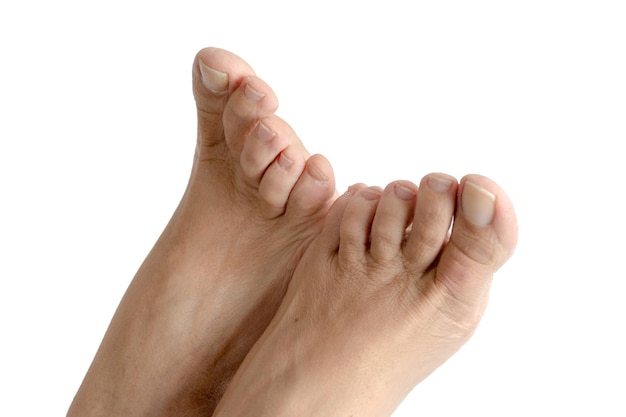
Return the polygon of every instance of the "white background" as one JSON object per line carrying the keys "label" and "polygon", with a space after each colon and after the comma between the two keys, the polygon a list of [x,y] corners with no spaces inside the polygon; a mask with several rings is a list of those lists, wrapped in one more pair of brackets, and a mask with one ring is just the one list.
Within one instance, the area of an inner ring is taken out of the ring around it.
{"label": "white background", "polygon": [[282,104],[278,114],[290,122],[311,151],[325,154],[335,166],[340,192],[354,181],[380,185],[399,178],[417,181],[427,172],[440,171],[460,177],[469,171],[489,175],[506,189],[517,207],[521,237],[516,255],[496,276],[490,307],[475,337],[455,356],[411,393],[394,417],[472,415],[491,416],[626,415],[624,264],[624,151],[619,148],[626,138],[626,19],[623,1],[381,1],[377,2],[199,1],[161,2],[7,1],[0,4],[0,380],[0,416],[63,415],[92,359],[120,297],[182,196],[190,168],[195,136],[195,116],[190,84],[191,64],[197,49],[216,45],[242,55],[275,90]]}

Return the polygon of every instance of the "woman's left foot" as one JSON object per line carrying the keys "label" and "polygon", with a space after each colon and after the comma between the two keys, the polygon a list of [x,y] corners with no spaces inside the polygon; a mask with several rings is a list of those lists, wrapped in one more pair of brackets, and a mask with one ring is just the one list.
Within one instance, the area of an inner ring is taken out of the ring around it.
{"label": "woman's left foot", "polygon": [[198,137],[192,173],[185,195],[167,227],[134,278],[118,308],[95,358],[69,411],[69,416],[209,416],[244,357],[273,317],[302,254],[321,229],[336,194],[332,169],[325,158],[318,155],[310,157],[290,126],[274,114],[278,102],[273,92],[242,59],[226,51],[208,47],[198,53],[193,68],[194,93],[198,110]]}

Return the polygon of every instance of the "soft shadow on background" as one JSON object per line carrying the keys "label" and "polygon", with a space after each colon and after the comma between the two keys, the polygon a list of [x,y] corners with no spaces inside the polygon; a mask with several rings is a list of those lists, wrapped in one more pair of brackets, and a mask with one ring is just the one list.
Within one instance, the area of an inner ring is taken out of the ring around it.
{"label": "soft shadow on background", "polygon": [[414,390],[393,416],[484,416],[625,415],[624,273],[623,152],[620,145],[626,138],[626,12],[621,1],[525,1],[362,2],[351,6],[325,1],[304,5],[278,1],[145,3],[115,1],[99,4],[65,1],[3,2],[0,6],[0,178],[0,327],[2,331],[0,375],[4,388],[0,416],[64,415],[98,346],[119,299],[182,196],[190,168],[195,136],[195,116],[190,84],[191,64],[197,49],[216,45],[241,55],[275,90],[282,105],[278,113],[294,127],[311,152],[325,154],[335,166],[340,191],[358,181],[380,186],[399,178],[418,182],[423,175],[437,170],[460,177],[469,171],[490,176],[506,189],[517,207],[521,239],[515,257],[496,275],[490,306],[477,334],[460,352]]}

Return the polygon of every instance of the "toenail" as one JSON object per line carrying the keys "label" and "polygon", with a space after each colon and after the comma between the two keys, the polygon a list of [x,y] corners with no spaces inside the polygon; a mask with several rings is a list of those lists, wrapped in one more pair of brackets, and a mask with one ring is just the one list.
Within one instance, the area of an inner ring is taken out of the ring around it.
{"label": "toenail", "polygon": [[347,192],[346,190],[345,195],[347,195],[351,196],[356,194],[362,187],[358,185],[351,185],[350,187],[349,185]]}
{"label": "toenail", "polygon": [[447,179],[446,179],[432,175],[428,177],[427,182],[430,189],[438,193],[441,193],[449,191],[451,187],[453,182]]}
{"label": "toenail", "polygon": [[462,209],[465,217],[468,221],[476,226],[483,227],[488,226],[493,219],[495,207],[496,196],[488,191],[471,182],[466,182],[462,192],[461,203]]}
{"label": "toenail", "polygon": [[394,188],[394,192],[397,197],[403,200],[411,200],[416,197],[416,192],[413,190],[407,187],[400,184],[395,184]]}
{"label": "toenail", "polygon": [[244,94],[248,100],[252,101],[253,102],[257,102],[261,100],[261,99],[266,95],[258,91],[253,88],[248,84],[247,84],[244,90]]}
{"label": "toenail", "polygon": [[261,122],[260,122],[257,129],[257,136],[260,142],[267,143],[274,139],[274,137],[277,135],[269,129],[266,125]]}
{"label": "toenail", "polygon": [[375,189],[367,188],[369,189],[366,189],[362,190],[360,195],[367,200],[372,201],[378,200],[381,196],[381,192]]}
{"label": "toenail", "polygon": [[307,165],[307,170],[308,174],[318,182],[320,183],[324,183],[324,184],[328,182],[328,177],[320,170],[316,167],[312,165]]}
{"label": "toenail", "polygon": [[293,165],[293,161],[288,158],[281,152],[280,156],[278,158],[278,165],[282,167],[282,168],[286,170],[287,169],[292,165]]}
{"label": "toenail", "polygon": [[228,90],[229,82],[229,78],[227,73],[221,72],[209,67],[200,60],[199,63],[200,73],[201,71],[202,82],[205,87],[212,92],[217,95],[225,94]]}

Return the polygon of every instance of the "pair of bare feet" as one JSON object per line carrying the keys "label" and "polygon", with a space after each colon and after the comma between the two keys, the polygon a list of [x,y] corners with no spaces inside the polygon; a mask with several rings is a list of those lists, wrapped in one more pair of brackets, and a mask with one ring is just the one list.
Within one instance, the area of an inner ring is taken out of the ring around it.
{"label": "pair of bare feet", "polygon": [[123,298],[91,366],[69,410],[68,416],[262,416],[351,415],[380,417],[390,415],[410,390],[459,349],[474,331],[486,306],[492,275],[511,255],[516,242],[517,225],[511,202],[498,186],[482,176],[470,175],[459,181],[443,173],[424,176],[419,187],[408,181],[394,181],[384,189],[357,184],[338,197],[330,164],[320,155],[310,156],[289,125],[274,114],[278,102],[273,92],[242,59],[226,51],[209,48],[198,53],[193,68],[193,87],[198,110],[198,138],[192,173],[186,193],[166,229],[142,265]]}

